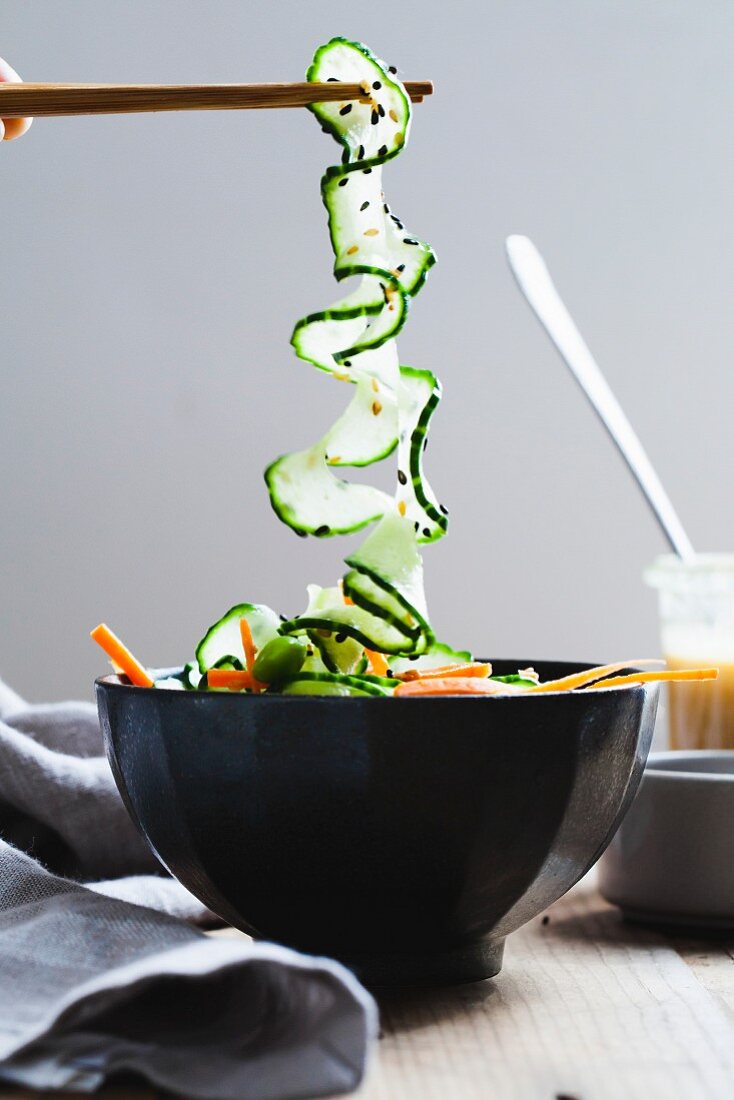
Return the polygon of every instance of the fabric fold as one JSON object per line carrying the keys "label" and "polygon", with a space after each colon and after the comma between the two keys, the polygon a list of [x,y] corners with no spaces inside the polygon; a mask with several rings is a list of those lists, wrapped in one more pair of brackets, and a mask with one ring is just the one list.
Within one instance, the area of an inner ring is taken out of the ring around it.
{"label": "fabric fold", "polygon": [[101,734],[91,705],[28,706],[0,683],[0,837],[0,944],[0,1080],[38,1089],[94,1090],[112,1076],[134,1073],[155,1086],[199,1100],[292,1100],[349,1091],[360,1085],[377,1027],[375,1002],[348,970],[332,960],[304,956],[274,944],[255,943],[234,933],[206,935],[196,926],[213,916],[179,884],[165,875],[127,816],[102,751]]}

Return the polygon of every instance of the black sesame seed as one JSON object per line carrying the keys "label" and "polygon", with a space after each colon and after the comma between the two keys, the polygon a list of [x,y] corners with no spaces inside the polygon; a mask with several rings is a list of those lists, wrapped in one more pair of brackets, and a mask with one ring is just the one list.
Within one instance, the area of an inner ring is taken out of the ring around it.
{"label": "black sesame seed", "polygon": [[382,86],[381,82],[379,81],[374,81],[371,87],[375,90],[379,90]]}
{"label": "black sesame seed", "polygon": [[330,527],[324,524],[320,526],[313,532],[316,537],[322,537],[330,534]]}
{"label": "black sesame seed", "polygon": [[392,74],[397,74],[397,69],[395,66],[391,66],[388,68],[388,72]]}
{"label": "black sesame seed", "polygon": [[428,439],[426,436],[424,439],[423,446],[423,448],[424,452],[427,448],[428,444]]}
{"label": "black sesame seed", "polygon": [[418,655],[410,655],[408,659],[411,661],[415,661],[418,660]]}
{"label": "black sesame seed", "polygon": [[344,360],[342,365],[346,367],[350,367],[352,366],[352,362],[348,360]]}
{"label": "black sesame seed", "polygon": [[347,639],[347,634],[342,632],[335,634],[335,642],[340,644],[345,642]]}
{"label": "black sesame seed", "polygon": [[382,104],[378,104],[378,112],[380,117],[385,117],[385,110]]}
{"label": "black sesame seed", "polygon": [[366,168],[362,170],[364,174],[371,174],[372,170],[371,168]]}
{"label": "black sesame seed", "polygon": [[349,103],[342,107],[339,112],[342,117],[350,113],[352,109],[352,105],[353,104]]}
{"label": "black sesame seed", "polygon": [[288,620],[286,616],[281,613],[279,616],[280,620],[283,622],[287,622]]}
{"label": "black sesame seed", "polygon": [[369,201],[364,201],[360,207],[360,211],[362,211],[366,210],[369,206],[370,205]]}
{"label": "black sesame seed", "polygon": [[338,78],[332,76],[332,77],[327,78],[328,80],[328,82],[340,82]]}
{"label": "black sesame seed", "polygon": [[389,667],[386,672],[387,677],[390,678],[394,678],[394,672]]}
{"label": "black sesame seed", "polygon": [[399,483],[403,485],[407,484],[407,476],[402,470],[398,470],[397,475]]}
{"label": "black sesame seed", "polygon": [[364,146],[362,145],[361,144],[358,150],[357,157],[358,160],[364,159],[365,151]]}
{"label": "black sesame seed", "polygon": [[294,530],[294,532],[298,537],[302,538],[306,538],[307,536],[307,532],[299,530]]}
{"label": "black sesame seed", "polygon": [[348,183],[348,177],[343,177],[339,182],[338,186],[343,187]]}
{"label": "black sesame seed", "polygon": [[371,125],[377,125],[379,121],[379,114],[377,110],[373,110],[371,114]]}
{"label": "black sesame seed", "polygon": [[387,214],[391,213],[390,212],[389,206],[385,203],[384,206],[384,212]]}
{"label": "black sesame seed", "polygon": [[414,526],[416,533],[418,532],[420,526],[418,521],[415,521]]}
{"label": "black sesame seed", "polygon": [[383,144],[379,149],[378,151],[378,155],[383,156],[387,154],[387,146]]}
{"label": "black sesame seed", "polygon": [[409,245],[418,245],[419,242],[415,239],[407,237],[403,239],[403,242]]}
{"label": "black sesame seed", "polygon": [[397,268],[396,270],[402,273],[405,269],[406,264],[400,264]]}
{"label": "black sesame seed", "polygon": [[423,527],[423,534],[426,538],[431,536],[431,531],[429,528],[425,527],[424,529]]}
{"label": "black sesame seed", "polygon": [[448,510],[444,505],[440,504],[439,506],[440,510],[443,514],[447,516],[449,514]]}

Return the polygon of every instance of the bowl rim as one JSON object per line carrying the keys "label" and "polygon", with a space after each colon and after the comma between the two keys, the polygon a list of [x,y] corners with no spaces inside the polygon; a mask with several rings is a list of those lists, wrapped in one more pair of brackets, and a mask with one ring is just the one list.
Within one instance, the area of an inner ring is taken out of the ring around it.
{"label": "bowl rim", "polygon": [[[285,695],[277,693],[248,694],[244,692],[209,692],[160,690],[154,687],[142,687],[122,681],[117,673],[111,673],[94,679],[95,687],[114,690],[154,693],[157,698],[166,696],[178,699],[182,697],[205,698],[229,698],[240,697],[251,700],[269,701],[269,706],[276,699],[298,704],[329,701],[341,703],[361,703],[367,700],[372,703],[428,704],[439,705],[459,699],[465,702],[486,703],[491,701],[552,698],[587,698],[600,695],[604,698],[612,693],[636,691],[651,695],[659,690],[660,684],[655,682],[634,684],[595,689],[593,693],[578,691],[548,691],[540,693],[509,692],[484,695],[445,694],[422,697],[391,697],[369,696],[352,697],[305,695]],[[517,663],[518,668],[533,667],[537,664],[550,663],[568,667],[568,673],[596,668],[601,662],[544,659],[518,660],[503,657],[486,659],[490,662]],[[181,672],[184,666],[158,669],[154,668],[149,670],[156,680]],[[475,658],[481,662],[486,658]],[[633,663],[629,668],[636,669]]]}
{"label": "bowl rim", "polygon": [[734,784],[734,769],[729,772],[696,770],[694,766],[690,768],[667,768],[665,764],[680,763],[687,757],[702,760],[712,760],[723,759],[734,764],[734,750],[713,749],[709,750],[666,750],[649,754],[644,777],[651,777],[654,782],[690,782],[712,784]]}

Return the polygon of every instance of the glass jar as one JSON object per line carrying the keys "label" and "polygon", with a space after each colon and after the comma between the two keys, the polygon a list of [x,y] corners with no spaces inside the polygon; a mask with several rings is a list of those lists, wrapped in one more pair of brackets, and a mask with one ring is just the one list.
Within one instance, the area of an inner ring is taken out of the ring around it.
{"label": "glass jar", "polygon": [[658,593],[662,651],[670,668],[719,666],[719,679],[714,682],[670,684],[668,694],[670,744],[672,749],[734,749],[734,554],[704,554],[687,562],[673,555],[660,556],[645,572],[645,579]]}

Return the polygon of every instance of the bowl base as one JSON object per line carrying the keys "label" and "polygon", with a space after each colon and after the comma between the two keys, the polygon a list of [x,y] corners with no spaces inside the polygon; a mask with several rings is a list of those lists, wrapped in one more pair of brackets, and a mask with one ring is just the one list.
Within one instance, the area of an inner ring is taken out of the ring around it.
{"label": "bowl base", "polygon": [[435,986],[459,984],[478,981],[495,976],[501,970],[504,950],[504,940],[482,940],[444,951],[422,951],[414,953],[383,953],[356,955],[345,957],[337,956],[343,964],[353,971],[363,984],[369,988]]}

